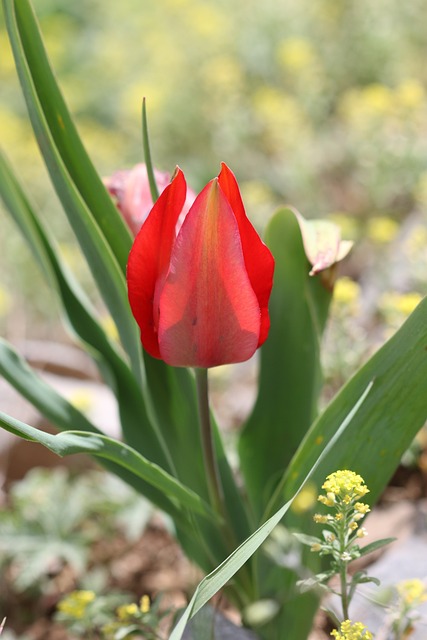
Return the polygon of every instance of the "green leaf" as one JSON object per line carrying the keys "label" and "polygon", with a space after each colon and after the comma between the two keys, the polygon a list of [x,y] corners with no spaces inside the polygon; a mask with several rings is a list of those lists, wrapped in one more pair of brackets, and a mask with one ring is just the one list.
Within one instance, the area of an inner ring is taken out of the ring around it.
{"label": "green leaf", "polygon": [[[67,430],[76,428],[91,431],[93,426],[89,421],[40,378],[35,373],[10,344],[0,338],[0,374],[58,428]],[[167,468],[168,462],[151,426],[140,391],[134,379],[120,359],[116,359],[116,373],[118,368],[116,396],[120,399],[119,410],[124,436],[133,447],[135,443],[141,445],[141,431],[144,435],[144,451],[153,461],[161,464]]]}
{"label": "green leaf", "polygon": [[321,540],[317,537],[304,534],[303,533],[293,532],[293,536],[300,542],[303,544],[311,547],[313,544],[317,544],[321,542]]}
{"label": "green leaf", "polygon": [[[12,347],[5,341],[0,338],[0,374],[44,415],[54,425],[58,428],[67,431],[75,429],[97,434],[102,434],[89,420],[34,372]],[[180,511],[175,509],[166,496],[155,490],[148,484],[142,481],[121,467],[105,461],[104,466],[117,475],[158,506],[169,513],[175,513],[179,521]]]}
{"label": "green leaf", "polygon": [[187,622],[228,582],[265,541],[270,534],[287,512],[293,501],[324,459],[334,448],[337,442],[352,423],[355,416],[369,395],[372,386],[370,383],[343,421],[339,428],[321,453],[311,469],[301,483],[294,495],[272,516],[246,540],[218,567],[201,581],[197,587],[193,596],[182,616],[170,635],[169,640],[181,640]]}
{"label": "green leaf", "polygon": [[[23,59],[19,62],[18,58],[24,57],[29,70],[34,88],[41,105],[54,144],[73,182],[95,219],[97,224],[113,253],[124,274],[132,240],[130,232],[104,186],[82,143],[58,85],[48,58],[31,4],[28,0],[4,0],[5,11],[9,16],[9,31],[18,68],[23,65]],[[16,14],[16,24],[12,27],[11,15]],[[20,72],[21,82],[23,82],[22,72]]]}
{"label": "green leaf", "polygon": [[261,349],[260,362],[259,391],[253,411],[240,435],[239,453],[246,484],[256,515],[261,516],[263,508],[313,420],[317,411],[317,403],[321,380],[320,359],[320,340],[325,325],[331,294],[322,284],[321,275],[313,277],[309,276],[310,267],[304,251],[300,228],[293,211],[286,209],[279,211],[269,223],[265,239],[275,259],[274,283],[269,307],[271,323],[269,337]]}
{"label": "green leaf", "polygon": [[370,491],[366,499],[373,504],[384,488],[397,467],[402,455],[426,420],[427,412],[427,297],[419,305],[399,330],[346,384],[312,426],[291,463],[270,504],[267,514],[272,513],[286,496],[291,496],[317,458],[319,450],[333,437],[344,416],[370,380],[374,380],[372,391],[348,429],[345,438],[338,442],[332,453],[325,458],[312,479],[320,486],[328,474],[339,469],[351,469],[362,476]]}
{"label": "green leaf", "polygon": [[173,503],[177,509],[187,509],[191,512],[218,523],[218,515],[194,492],[190,490],[162,469],[145,458],[135,450],[125,444],[99,433],[89,433],[81,431],[67,431],[53,435],[30,426],[5,414],[0,411],[0,426],[12,433],[24,439],[39,443],[61,457],[79,453],[86,453],[94,456],[98,456],[124,468],[154,487],[167,497]]}
{"label": "green leaf", "polygon": [[[96,313],[89,301],[67,268],[61,261],[59,252],[47,229],[31,204],[13,172],[3,153],[0,150],[0,194],[13,219],[16,223],[46,278],[50,287],[54,289],[60,301],[60,309],[64,316],[64,320],[73,333],[89,348],[102,373],[106,374],[105,368],[107,365],[113,369],[116,377],[133,378],[131,371],[116,349],[107,337],[104,331],[96,319]],[[111,382],[111,371],[105,376],[107,382]],[[113,381],[112,388],[116,390],[116,381]]]}
{"label": "green leaf", "polygon": [[[81,146],[77,144],[75,131],[58,89],[45,54],[37,24],[28,0],[3,0],[6,24],[13,51],[18,72],[34,131],[52,181],[104,300],[116,324],[124,347],[129,356],[134,374],[139,381],[143,382],[142,371],[141,348],[137,328],[129,308],[124,273],[125,255],[118,260],[101,228],[103,216],[109,210],[111,219],[108,223],[111,237],[120,237],[120,230],[124,225],[103,187],[100,192],[95,188],[99,178],[92,177],[97,174],[88,167]],[[81,183],[76,178],[76,172],[82,177],[86,173],[85,198],[80,191]],[[126,250],[121,252],[127,255],[130,246],[130,237],[128,233]],[[70,140],[76,143],[65,152],[64,148]],[[99,218],[94,217],[94,210],[101,212]]]}
{"label": "green leaf", "polygon": [[359,557],[361,557],[379,549],[395,541],[397,538],[392,537],[388,538],[377,540],[361,548],[360,549],[360,553]]}
{"label": "green leaf", "polygon": [[159,196],[159,193],[154,173],[154,169],[151,156],[150,145],[149,141],[147,117],[146,103],[146,99],[144,97],[142,105],[142,136],[143,142],[144,158],[147,169],[147,175],[148,177],[151,195],[153,202],[156,202]]}

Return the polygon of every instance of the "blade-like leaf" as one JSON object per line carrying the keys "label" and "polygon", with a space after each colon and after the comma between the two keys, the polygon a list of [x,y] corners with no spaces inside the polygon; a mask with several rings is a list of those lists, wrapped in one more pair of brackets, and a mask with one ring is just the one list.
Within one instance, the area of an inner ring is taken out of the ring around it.
{"label": "blade-like leaf", "polygon": [[287,512],[293,501],[322,461],[333,449],[339,439],[347,429],[365,401],[371,390],[373,384],[369,384],[359,399],[345,418],[333,437],[325,447],[293,496],[272,516],[246,540],[218,567],[199,583],[191,600],[178,623],[173,630],[168,640],[181,640],[187,622],[227,583],[244,564],[260,547]]}
{"label": "blade-like leaf", "polygon": [[[17,44],[20,50],[20,56],[24,54],[35,90],[39,99],[53,141],[72,181],[94,217],[99,228],[105,238],[124,274],[132,240],[130,232],[105,188],[82,143],[58,85],[48,58],[31,4],[28,0],[13,0],[4,4],[9,14],[13,11],[16,16],[16,24],[19,30],[19,44],[17,39],[18,33],[9,32],[14,48],[14,56],[18,55]],[[21,83],[23,78],[21,73]]]}
{"label": "blade-like leaf", "polygon": [[[90,347],[89,352],[94,357],[106,379],[111,385],[117,397],[124,436],[133,447],[139,442],[141,432],[144,432],[144,452],[150,459],[167,467],[168,463],[147,414],[142,393],[129,367],[108,339],[100,325],[95,319],[96,315],[85,295],[62,263],[54,244],[40,218],[36,214],[3,155],[0,152],[0,194],[27,242],[33,254],[47,278],[50,286],[57,292],[66,321],[73,331],[84,343]],[[21,393],[26,394],[21,384]],[[13,383],[11,379],[12,375],[9,371],[9,380]]]}
{"label": "blade-like leaf", "polygon": [[185,509],[218,523],[218,515],[194,492],[187,488],[157,465],[152,463],[135,450],[125,444],[99,433],[89,433],[81,431],[67,431],[53,435],[30,426],[5,414],[0,411],[0,426],[12,433],[26,440],[39,443],[58,455],[62,457],[79,453],[84,453],[103,458],[120,466],[146,482],[166,496],[173,503],[177,509]]}
{"label": "blade-like leaf", "polygon": [[360,556],[364,556],[385,546],[388,545],[397,539],[393,537],[377,540],[361,548],[360,549]]}
{"label": "blade-like leaf", "polygon": [[152,161],[149,141],[147,117],[146,104],[146,100],[144,97],[142,104],[142,135],[144,158],[147,169],[147,174],[149,182],[150,191],[153,202],[156,202],[159,196],[159,192],[154,173],[154,169]]}
{"label": "blade-like leaf", "polygon": [[332,292],[323,286],[321,276],[309,277],[310,267],[304,251],[300,229],[293,210],[279,210],[269,223],[265,239],[275,259],[274,283],[269,308],[271,323],[269,338],[261,349],[260,362],[259,391],[255,406],[240,436],[239,445],[239,454],[247,488],[256,514],[260,517],[265,504],[315,416],[321,376],[319,356],[320,352],[320,340],[324,327]]}
{"label": "blade-like leaf", "polygon": [[[0,338],[0,374],[58,428],[67,430],[76,429],[92,430],[89,426],[89,421],[58,394],[33,371],[11,345]],[[118,377],[118,395],[122,401],[119,409],[124,433],[131,445],[135,442],[141,443],[141,433],[143,433],[146,454],[155,462],[159,462],[167,469],[168,462],[152,430],[145,409],[142,398],[133,378],[129,377],[130,386],[126,386],[126,378]]]}
{"label": "blade-like leaf", "polygon": [[[120,477],[161,509],[172,516],[178,529],[178,534],[189,556],[197,562],[208,571],[226,556],[230,541],[225,541],[218,533],[217,523],[197,520],[175,505],[168,496],[123,467],[104,459],[101,464]],[[101,432],[82,414],[37,375],[8,343],[0,339],[0,373],[28,400],[57,427],[67,432],[77,429],[99,434]],[[140,431],[134,435],[138,446],[133,448],[144,453],[150,449],[146,444],[146,434],[141,420]],[[189,453],[186,458],[187,464],[191,465],[191,452],[196,459],[196,449],[185,444]],[[138,414],[129,416],[137,428]],[[126,404],[121,409],[125,420],[127,408]],[[199,494],[197,486],[188,488],[195,493]],[[203,496],[199,497],[203,501]]]}
{"label": "blade-like leaf", "polygon": [[328,474],[339,469],[352,469],[363,477],[370,491],[366,499],[373,503],[383,490],[399,463],[401,457],[427,418],[427,298],[425,298],[396,333],[351,379],[336,396],[313,425],[293,459],[281,483],[267,513],[273,513],[283,497],[292,495],[302,479],[317,457],[319,449],[332,438],[346,412],[346,408],[353,403],[370,379],[375,381],[372,391],[346,433],[346,437],[334,447],[333,455],[328,455],[319,467],[313,479],[320,486]]}
{"label": "blade-like leaf", "polygon": [[63,135],[68,137],[68,119],[64,123],[62,111],[49,103],[49,96],[55,91],[46,75],[49,65],[38,48],[32,49],[35,43],[41,44],[40,35],[29,4],[26,0],[17,3],[13,0],[4,0],[4,10],[7,27],[21,84],[36,137],[54,186],[79,242],[103,298],[117,326],[121,340],[132,364],[134,375],[142,382],[141,348],[137,329],[128,304],[124,273],[92,213],[75,184],[57,145],[55,134],[59,128],[64,130]]}

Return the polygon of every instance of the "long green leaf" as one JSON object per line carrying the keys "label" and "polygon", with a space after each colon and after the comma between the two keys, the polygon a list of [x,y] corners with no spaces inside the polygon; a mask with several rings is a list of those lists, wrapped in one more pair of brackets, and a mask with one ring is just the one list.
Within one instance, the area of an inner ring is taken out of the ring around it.
{"label": "long green leaf", "polygon": [[187,622],[231,579],[244,564],[259,548],[285,515],[295,498],[326,456],[333,451],[336,444],[351,424],[355,416],[369,396],[373,383],[369,383],[355,404],[345,417],[339,428],[323,450],[310,470],[306,474],[293,496],[243,543],[218,567],[199,583],[191,600],[180,620],[173,630],[169,640],[181,640]]}
{"label": "long green leaf", "polygon": [[293,211],[287,208],[277,212],[268,225],[265,240],[275,258],[274,283],[269,307],[271,322],[269,337],[261,349],[260,362],[259,389],[255,406],[241,433],[239,443],[239,455],[247,489],[256,515],[260,518],[268,499],[316,415],[321,376],[320,363],[320,341],[332,292],[323,286],[320,276],[309,277],[310,268],[303,246],[300,228]]}
{"label": "long green leaf", "polygon": [[383,490],[398,465],[402,455],[427,419],[427,298],[425,298],[391,339],[356,373],[331,402],[309,431],[292,461],[266,514],[272,513],[283,498],[291,495],[317,457],[319,451],[334,435],[348,406],[356,399],[369,380],[375,380],[372,391],[346,433],[346,437],[334,447],[333,454],[327,456],[317,470],[313,480],[320,485],[326,475],[338,469],[349,468],[361,474],[370,490],[367,498],[373,503]]}
{"label": "long green leaf", "polygon": [[[67,432],[77,429],[95,433],[101,432],[66,400],[32,370],[28,365],[6,341],[0,339],[0,373],[56,427]],[[198,521],[172,503],[170,498],[139,478],[120,467],[104,460],[105,466],[166,512],[172,516],[177,526],[177,532],[189,556],[200,564],[207,572],[226,556],[229,547],[219,533],[218,526],[210,521]],[[145,441],[146,434],[141,423],[141,428],[135,436],[137,446],[131,445],[152,462],[154,461],[145,453],[152,450]],[[185,460],[189,466],[197,457],[197,448],[184,443],[188,454]],[[188,487],[203,500],[197,487]],[[128,417],[133,419],[137,427],[138,415]],[[126,403],[121,409],[122,413],[127,411]],[[180,478],[179,480],[183,485],[188,486]]]}
{"label": "long green leaf", "polygon": [[14,175],[4,156],[0,152],[0,194],[27,242],[33,254],[47,278],[49,284],[57,293],[61,303],[61,308],[67,322],[73,331],[89,348],[90,354],[94,357],[106,379],[111,385],[117,397],[124,436],[133,447],[140,441],[140,433],[144,434],[144,449],[147,456],[166,467],[168,463],[148,417],[141,391],[129,367],[108,339],[99,323],[95,319],[95,312],[83,292],[62,263],[54,244],[40,218],[35,212]]}
{"label": "long green leaf", "polygon": [[123,273],[125,273],[127,258],[132,241],[130,232],[106,190],[82,143],[58,85],[46,52],[34,13],[29,0],[14,0],[8,4],[16,13],[20,41],[22,45],[22,52],[25,56],[31,76],[47,122],[51,136],[71,179],[97,222]]}
{"label": "long green leaf", "polygon": [[148,460],[128,445],[99,433],[89,433],[81,431],[67,431],[53,435],[30,426],[5,414],[0,411],[0,426],[12,433],[27,440],[39,443],[58,455],[62,457],[79,453],[84,453],[103,458],[123,467],[155,488],[165,495],[174,503],[177,508],[187,509],[196,514],[217,522],[219,517],[197,494],[186,487],[158,466]]}
{"label": "long green leaf", "polygon": [[[66,430],[74,429],[93,430],[88,420],[69,403],[57,393],[34,372],[20,355],[4,340],[0,338],[0,374],[58,428]],[[134,395],[138,390],[132,387],[127,390],[125,386],[119,396],[124,400],[123,405],[119,407],[123,424],[125,425],[124,431],[128,431],[130,444],[135,440],[140,444],[145,455],[153,455],[153,461],[159,458],[166,465],[162,451],[148,428],[149,424],[144,411],[144,406],[138,402],[138,397]],[[126,396],[129,400],[129,408],[126,403]],[[141,413],[134,414],[139,408]]]}
{"label": "long green leaf", "polygon": [[21,84],[36,137],[54,186],[62,203],[104,300],[117,326],[124,347],[129,356],[135,376],[142,383],[141,348],[137,329],[128,304],[124,273],[92,213],[75,184],[57,145],[55,134],[58,125],[64,129],[63,135],[68,137],[68,132],[62,119],[63,113],[47,106],[52,87],[43,76],[47,68],[42,56],[38,58],[39,49],[33,50],[33,44],[40,41],[40,35],[28,1],[3,0],[6,23]]}
{"label": "long green leaf", "polygon": [[[47,418],[55,427],[65,431],[76,429],[90,433],[102,434],[100,430],[94,425],[79,411],[33,371],[12,347],[5,341],[0,338],[0,374]],[[180,521],[181,517],[180,511],[170,501],[166,496],[120,466],[104,461],[104,466],[112,472],[116,474],[159,507]]]}

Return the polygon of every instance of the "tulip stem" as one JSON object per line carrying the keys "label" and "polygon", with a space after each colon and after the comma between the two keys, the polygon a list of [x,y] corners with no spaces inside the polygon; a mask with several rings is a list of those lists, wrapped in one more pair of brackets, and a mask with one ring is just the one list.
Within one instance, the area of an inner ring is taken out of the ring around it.
{"label": "tulip stem", "polygon": [[208,369],[196,368],[195,371],[197,388],[199,415],[200,433],[201,437],[204,461],[207,474],[208,487],[211,503],[218,512],[224,514],[224,499],[214,447],[213,434],[210,413],[208,393]]}

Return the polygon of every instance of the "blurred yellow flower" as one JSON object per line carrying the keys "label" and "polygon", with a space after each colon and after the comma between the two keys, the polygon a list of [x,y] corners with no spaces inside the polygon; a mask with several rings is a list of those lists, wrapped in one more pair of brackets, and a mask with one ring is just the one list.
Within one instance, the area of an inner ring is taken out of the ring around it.
{"label": "blurred yellow flower", "polygon": [[404,81],[397,86],[395,93],[396,101],[397,105],[405,109],[417,109],[426,105],[426,94],[422,84],[418,79],[411,78]]}
{"label": "blurred yellow flower", "polygon": [[11,75],[16,73],[15,68],[14,60],[11,49],[5,29],[0,29],[0,52],[1,68],[0,70],[1,76]]}
{"label": "blurred yellow flower", "polygon": [[278,136],[282,132],[287,130],[292,132],[292,136],[295,136],[295,131],[300,131],[300,128],[305,126],[305,119],[300,105],[294,97],[273,87],[265,86],[258,89],[254,95],[253,100],[255,111],[268,129],[273,135]]}
{"label": "blurred yellow flower", "polygon": [[84,617],[88,605],[95,600],[96,596],[93,591],[85,590],[77,590],[79,591],[74,591],[69,594],[60,601],[57,606],[58,611],[74,619],[80,619]]}
{"label": "blurred yellow flower", "polygon": [[12,305],[11,297],[8,292],[7,290],[2,287],[0,287],[0,317],[7,315],[7,314],[10,310]]}
{"label": "blurred yellow flower", "polygon": [[92,407],[94,400],[92,392],[82,387],[81,389],[76,389],[68,398],[70,403],[78,410],[83,413],[88,413]]}
{"label": "blurred yellow flower", "polygon": [[228,55],[221,55],[210,59],[203,65],[203,74],[204,82],[211,91],[218,91],[225,94],[237,93],[243,89],[244,77],[243,70],[239,64],[238,60]]}
{"label": "blurred yellow flower", "polygon": [[196,3],[189,9],[187,19],[189,25],[196,33],[204,38],[222,40],[225,34],[229,32],[230,23],[225,12],[221,11],[218,7],[212,4],[202,3]]}
{"label": "blurred yellow flower", "polygon": [[362,88],[351,89],[344,93],[340,101],[339,110],[344,119],[352,125],[359,128],[370,128],[394,113],[395,105],[394,95],[390,88],[384,85],[377,83],[373,83]]}
{"label": "blurred yellow flower", "polygon": [[279,45],[277,51],[277,59],[280,65],[289,70],[296,72],[304,70],[314,62],[315,58],[315,53],[311,44],[308,39],[297,37],[293,37],[283,40]]}
{"label": "blurred yellow flower", "polygon": [[312,483],[308,483],[299,493],[292,503],[291,508],[293,512],[298,514],[302,514],[312,509],[316,502],[317,491],[316,486]]}
{"label": "blurred yellow flower", "polygon": [[118,618],[122,621],[127,621],[131,619],[138,614],[139,610],[137,604],[133,603],[131,604],[127,604],[119,606],[117,610],[117,614]]}
{"label": "blurred yellow flower", "polygon": [[427,251],[427,228],[423,225],[420,224],[413,227],[410,232],[405,239],[403,244],[405,251],[408,255],[409,258],[413,258],[415,254],[421,251]]}
{"label": "blurred yellow flower", "polygon": [[418,579],[409,579],[400,582],[396,586],[398,592],[404,603],[411,606],[416,606],[427,600],[427,591],[426,586],[422,580]]}
{"label": "blurred yellow flower", "polygon": [[107,335],[111,340],[115,341],[119,341],[119,335],[116,324],[110,315],[106,315],[101,320],[101,325]]}
{"label": "blurred yellow flower", "polygon": [[343,277],[338,279],[335,285],[333,295],[336,302],[343,305],[353,305],[359,298],[361,289],[359,284],[350,278],[348,277]]}
{"label": "blurred yellow flower", "polygon": [[140,611],[144,614],[149,612],[150,610],[150,599],[148,595],[144,595],[141,597],[140,604]]}
{"label": "blurred yellow flower", "polygon": [[379,307],[388,318],[389,320],[393,320],[393,313],[397,312],[401,316],[409,316],[423,298],[419,292],[400,293],[394,292],[387,292],[381,296],[379,303]]}
{"label": "blurred yellow flower", "polygon": [[371,109],[372,113],[385,114],[393,107],[393,95],[391,90],[387,86],[377,83],[372,83],[361,90],[362,105],[367,109]]}
{"label": "blurred yellow flower", "polygon": [[379,244],[385,244],[392,241],[396,236],[399,230],[399,224],[391,218],[384,216],[377,216],[370,219],[367,224],[366,234],[369,239]]}

